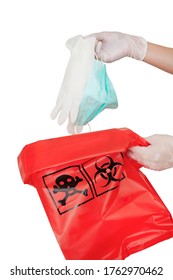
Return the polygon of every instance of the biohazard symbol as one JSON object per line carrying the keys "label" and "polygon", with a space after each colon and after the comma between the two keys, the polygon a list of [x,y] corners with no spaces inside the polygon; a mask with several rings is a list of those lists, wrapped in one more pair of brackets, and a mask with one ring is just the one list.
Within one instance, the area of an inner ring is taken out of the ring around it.
{"label": "biohazard symbol", "polygon": [[117,182],[122,180],[126,177],[125,176],[122,172],[121,177],[119,173],[117,177],[118,169],[120,168],[124,165],[123,164],[119,162],[114,162],[112,158],[108,156],[105,157],[109,160],[108,161],[103,163],[99,166],[99,163],[97,162],[96,161],[95,166],[97,170],[94,177],[95,182],[97,182],[97,177],[100,176],[106,181],[105,185],[99,187],[104,187],[108,186],[111,181],[113,181]]}
{"label": "biohazard symbol", "polygon": [[77,193],[84,194],[82,195],[86,196],[88,195],[88,191],[87,189],[83,190],[77,190],[76,187],[83,179],[82,179],[77,176],[75,178],[69,175],[65,174],[63,175],[59,175],[61,176],[57,177],[55,181],[56,183],[53,188],[54,188],[53,193],[55,193],[55,194],[60,192],[64,192],[65,194],[64,198],[58,201],[62,206],[66,205],[66,202],[69,196],[71,196]]}

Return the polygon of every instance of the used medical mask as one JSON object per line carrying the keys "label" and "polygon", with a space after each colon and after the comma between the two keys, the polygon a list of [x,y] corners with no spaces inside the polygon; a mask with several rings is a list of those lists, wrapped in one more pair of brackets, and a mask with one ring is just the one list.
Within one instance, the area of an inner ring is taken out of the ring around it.
{"label": "used medical mask", "polygon": [[68,119],[67,131],[71,134],[82,132],[83,126],[87,124],[101,112],[106,108],[117,108],[118,103],[115,91],[106,71],[106,67],[104,63],[95,59],[95,55],[94,51],[96,42],[96,38],[84,38],[79,35],[68,40],[66,44],[67,48],[71,51],[71,54],[65,73],[56,104],[51,114],[51,118],[54,119],[58,116],[58,124],[63,124]]}
{"label": "used medical mask", "polygon": [[112,83],[109,78],[106,71],[106,66],[103,62],[96,60],[95,60],[93,64],[92,70],[90,76],[86,85],[84,91],[80,104],[78,114],[75,123],[76,126],[82,126],[87,124],[93,119],[102,111],[107,108],[109,108],[114,109],[118,107],[118,102],[115,90]]}

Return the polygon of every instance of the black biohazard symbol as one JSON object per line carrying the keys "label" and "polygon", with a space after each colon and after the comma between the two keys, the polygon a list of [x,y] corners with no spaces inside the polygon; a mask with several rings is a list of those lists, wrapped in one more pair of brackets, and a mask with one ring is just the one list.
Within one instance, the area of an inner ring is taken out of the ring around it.
{"label": "black biohazard symbol", "polygon": [[107,161],[103,163],[99,166],[99,163],[97,162],[95,163],[95,167],[97,171],[95,174],[94,179],[96,183],[98,175],[102,177],[106,182],[105,181],[105,185],[99,187],[107,187],[110,183],[112,181],[117,182],[123,180],[125,177],[123,173],[122,173],[121,177],[117,177],[117,170],[118,168],[123,166],[123,164],[119,162],[114,162],[112,158],[108,156],[106,156]]}
{"label": "black biohazard symbol", "polygon": [[87,189],[81,190],[77,190],[76,187],[83,179],[76,176],[75,178],[67,174],[63,174],[65,175],[60,175],[60,176],[56,178],[55,183],[57,184],[52,188],[54,188],[53,193],[55,194],[60,192],[64,192],[65,194],[64,198],[60,200],[58,200],[59,203],[64,206],[65,204],[66,206],[66,202],[69,196],[72,196],[77,193],[84,194],[82,195],[86,196],[88,195],[88,191]]}

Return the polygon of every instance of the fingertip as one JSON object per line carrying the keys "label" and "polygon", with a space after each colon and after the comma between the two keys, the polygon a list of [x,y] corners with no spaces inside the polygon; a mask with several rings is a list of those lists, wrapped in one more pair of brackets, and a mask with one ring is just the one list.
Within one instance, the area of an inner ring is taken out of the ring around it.
{"label": "fingertip", "polygon": [[75,122],[77,118],[79,107],[75,106],[74,109],[71,110],[70,115],[70,119],[72,123],[76,123]]}
{"label": "fingertip", "polygon": [[58,117],[58,124],[61,125],[64,123],[67,118],[67,113],[61,112],[60,113]]}
{"label": "fingertip", "polygon": [[81,126],[76,126],[76,131],[77,133],[81,133],[83,129],[83,126],[79,125]]}
{"label": "fingertip", "polygon": [[50,117],[53,121],[57,116],[58,114],[60,109],[59,106],[55,105],[55,106],[52,111],[50,115]]}

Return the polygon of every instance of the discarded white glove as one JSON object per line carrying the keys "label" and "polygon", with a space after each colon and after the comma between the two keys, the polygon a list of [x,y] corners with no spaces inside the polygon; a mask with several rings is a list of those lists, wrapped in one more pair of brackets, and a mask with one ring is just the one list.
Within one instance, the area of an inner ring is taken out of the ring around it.
{"label": "discarded white glove", "polygon": [[57,102],[51,114],[51,118],[54,119],[58,116],[58,123],[61,124],[67,119],[68,119],[67,131],[71,134],[80,133],[82,130],[84,125],[88,124],[94,118],[103,110],[107,108],[115,109],[118,105],[118,103],[115,90],[106,72],[106,65],[102,62],[95,60],[95,52],[96,38],[92,37],[84,38],[80,35],[78,35],[69,39],[66,43],[66,47],[71,51],[71,55],[60,91]]}
{"label": "discarded white glove", "polygon": [[120,59],[124,57],[129,57],[133,58],[137,60],[143,60],[145,57],[147,49],[147,41],[143,38],[138,36],[130,35],[118,32],[101,32],[99,33],[94,33],[87,36],[85,37],[94,37],[97,39],[95,51],[98,58],[104,62],[112,62]]}
{"label": "discarded white glove", "polygon": [[51,114],[51,118],[54,119],[58,116],[58,123],[63,124],[68,117],[70,123],[74,123],[76,119],[78,112],[81,98],[86,84],[91,71],[94,60],[94,50],[96,39],[92,38],[83,39],[82,36],[78,36],[74,39],[67,41],[67,46],[71,51],[71,56],[68,63],[58,97],[56,104]]}
{"label": "discarded white glove", "polygon": [[173,136],[167,135],[160,135],[156,134],[146,138],[146,139],[150,144],[149,146],[145,147],[136,146],[129,149],[127,153],[127,155],[141,164],[147,168],[158,171],[166,169],[173,167]]}

